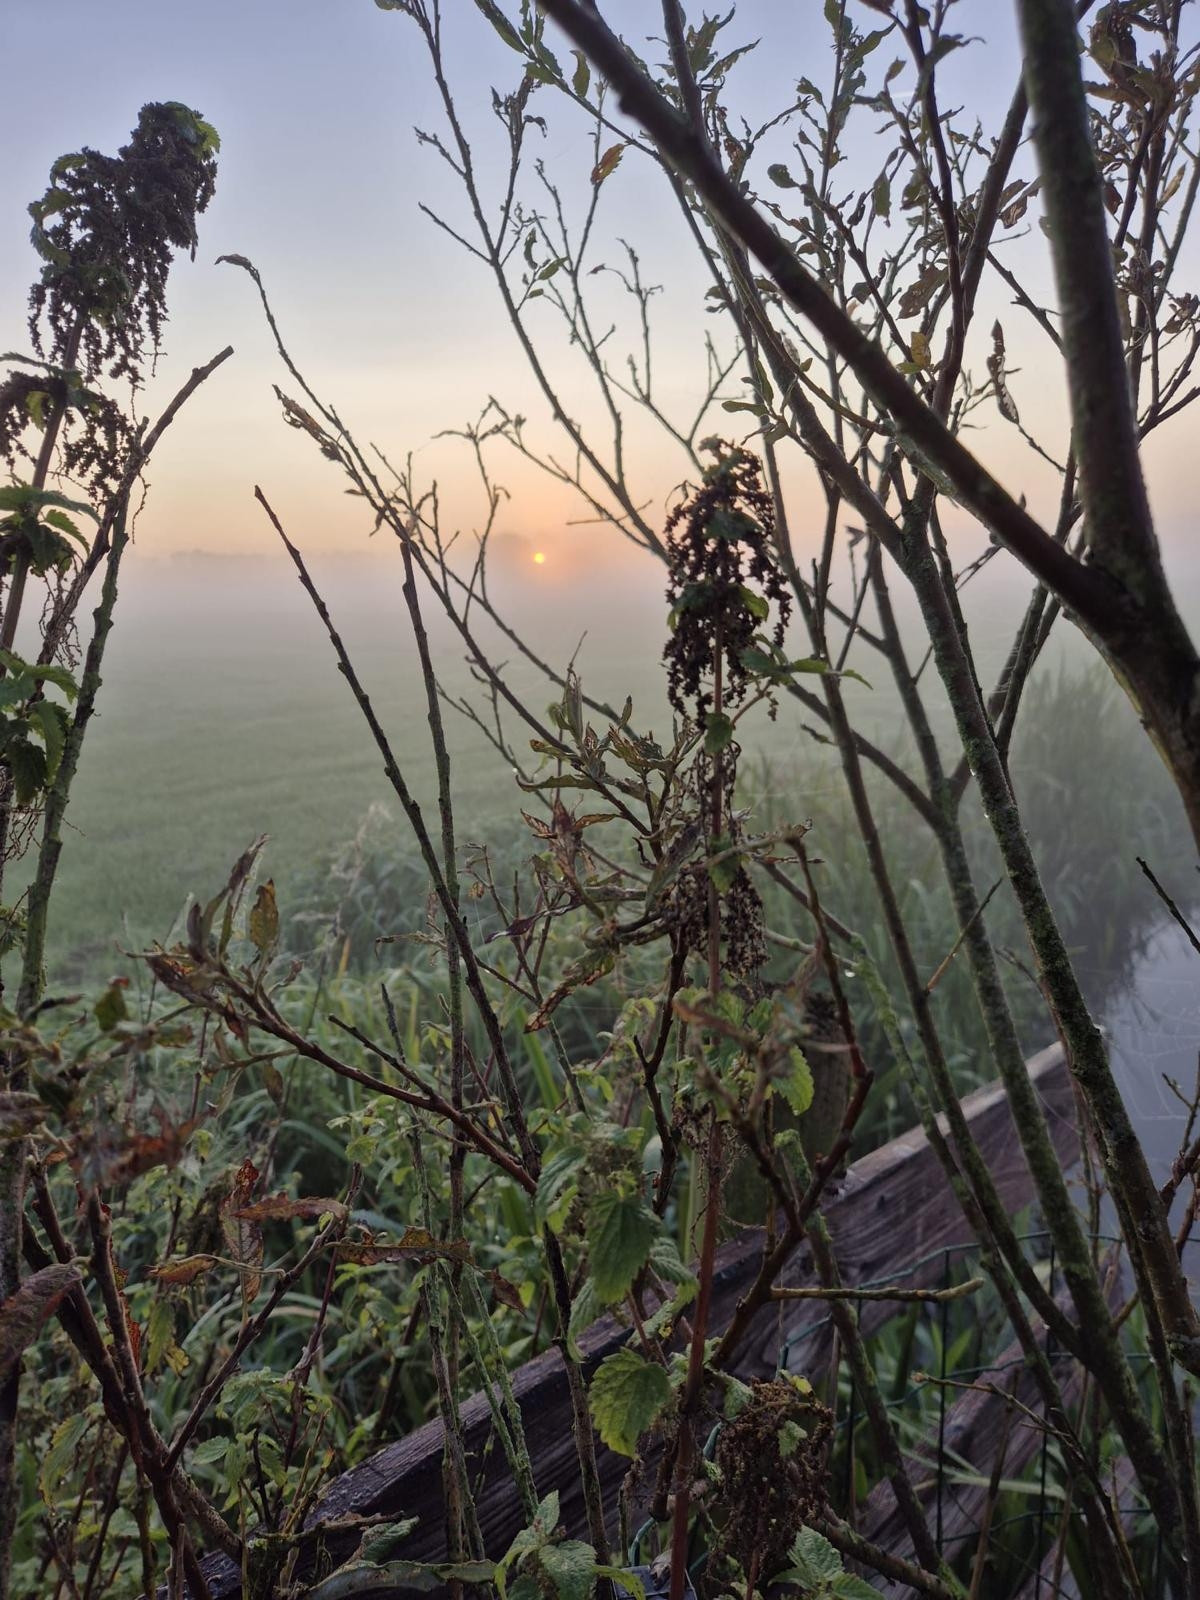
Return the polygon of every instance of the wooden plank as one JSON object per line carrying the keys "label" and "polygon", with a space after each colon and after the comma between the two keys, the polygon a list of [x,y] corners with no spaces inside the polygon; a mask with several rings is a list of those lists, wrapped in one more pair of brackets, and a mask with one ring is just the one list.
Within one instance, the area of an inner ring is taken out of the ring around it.
{"label": "wooden plank", "polygon": [[[1033,1571],[1014,1597],[1014,1600],[1082,1600],[1082,1590],[1068,1563],[1064,1561],[1057,1588],[1054,1579],[1056,1556],[1054,1540],[1039,1566]],[[1111,1469],[1111,1477],[1106,1484],[1118,1508],[1118,1514],[1126,1529],[1132,1528],[1141,1508],[1136,1498],[1136,1477],[1128,1457],[1120,1457]]]}
{"label": "wooden plank", "polygon": [[[925,1258],[967,1237],[966,1225],[922,1130],[901,1136],[853,1164],[825,1209],[847,1283],[862,1283],[915,1267],[912,1284],[938,1281],[942,1260]],[[335,1480],[310,1518],[310,1525],[354,1515],[416,1516],[419,1526],[398,1554],[413,1561],[444,1560],[441,1464],[443,1429],[435,1419]],[[558,1488],[564,1523],[573,1535],[584,1534],[585,1524],[565,1372],[557,1350],[548,1350],[522,1366],[512,1378],[541,1495]],[[478,1518],[488,1555],[501,1555],[524,1522],[484,1396],[476,1393],[461,1406],[464,1445],[475,1475]],[[1031,1200],[1031,1184],[1002,1088],[992,1084],[966,1098],[962,1105],[1006,1207],[1013,1212]],[[1061,1050],[1055,1045],[1028,1063],[1063,1163],[1070,1166],[1079,1154],[1072,1088]],[[763,1231],[747,1228],[718,1251],[711,1316],[714,1333],[725,1327],[759,1267]],[[807,1327],[813,1320],[812,1304],[786,1301],[762,1312],[745,1343],[735,1371],[744,1378],[772,1375],[789,1328]],[[630,1336],[628,1328],[605,1316],[580,1337],[586,1377]],[[213,1600],[233,1600],[240,1592],[240,1574],[225,1557],[211,1557],[204,1562]],[[612,1504],[629,1462],[601,1448],[598,1463],[607,1506]],[[813,1281],[811,1259],[801,1249],[779,1281],[797,1285]],[[822,1356],[822,1335],[815,1335],[792,1355],[814,1371]],[[328,1541],[332,1555],[342,1560],[357,1541],[345,1535]],[[870,1306],[869,1324],[876,1326],[891,1314],[886,1306]]]}
{"label": "wooden plank", "polygon": [[[850,1168],[843,1188],[825,1210],[845,1282],[860,1286],[906,1273],[903,1282],[910,1287],[938,1287],[946,1269],[946,1252],[970,1239],[969,1230],[922,1129],[918,1127],[863,1157]],[[1013,1214],[1032,1199],[1032,1184],[1002,1086],[993,1083],[965,1098],[962,1107],[1003,1204]],[[1028,1064],[1061,1164],[1068,1169],[1080,1156],[1073,1087],[1059,1045],[1055,1045],[1035,1056]],[[828,1358],[830,1335],[827,1325],[805,1338],[794,1338],[788,1361],[789,1370],[807,1373],[820,1369]],[[882,1302],[863,1302],[859,1323],[869,1335],[895,1315],[894,1307]],[[781,1275],[779,1283],[803,1285],[814,1281],[810,1256],[802,1249]],[[768,1371],[781,1342],[764,1317],[758,1360]],[[797,1333],[818,1318],[810,1306],[806,1313],[798,1306],[792,1310],[791,1326]],[[944,1115],[938,1123],[946,1131]]]}
{"label": "wooden plank", "polygon": [[[990,1367],[975,1376],[973,1383],[945,1412],[940,1455],[938,1435],[927,1438],[907,1453],[909,1471],[932,1533],[937,1533],[938,1481],[942,1481],[941,1540],[948,1559],[952,1559],[978,1534],[988,1494],[986,1483],[955,1483],[947,1476],[946,1467],[965,1461],[981,1479],[988,1480],[1004,1435],[1008,1393],[1035,1414],[1043,1412],[1036,1381],[1025,1363],[1019,1342],[1014,1339]],[[877,1484],[863,1506],[858,1525],[864,1536],[887,1551],[914,1560],[910,1535],[888,1483]],[[1030,1419],[1018,1413],[1009,1429],[1004,1455],[1003,1477],[1017,1478],[1040,1451],[1044,1434]],[[1050,1357],[1065,1405],[1069,1408],[1079,1399],[1084,1369],[1063,1352]],[[1107,1286],[1108,1303],[1114,1308],[1125,1298],[1121,1272],[1113,1272]],[[921,1600],[918,1591],[888,1584],[889,1600]],[[1055,1300],[1068,1316],[1073,1311],[1069,1293],[1063,1288]],[[1040,1343],[1044,1338],[1043,1324],[1038,1319],[1032,1323]]]}

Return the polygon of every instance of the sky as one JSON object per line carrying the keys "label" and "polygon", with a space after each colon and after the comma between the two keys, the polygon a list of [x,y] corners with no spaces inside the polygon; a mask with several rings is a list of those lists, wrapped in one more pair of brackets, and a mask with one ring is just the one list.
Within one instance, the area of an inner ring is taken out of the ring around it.
{"label": "sky", "polygon": [[[445,127],[428,64],[410,19],[365,0],[105,0],[5,0],[0,9],[0,48],[28,70],[9,73],[0,114],[0,348],[25,348],[23,301],[34,269],[25,205],[42,191],[53,159],[84,144],[111,151],[125,140],[144,101],[170,98],[191,104],[218,128],[223,142],[216,200],[201,220],[197,260],[177,263],[169,290],[171,317],[157,381],[145,408],[228,342],[236,355],[193,400],[154,460],[151,501],[138,531],[143,555],[267,553],[273,537],[251,495],[260,482],[295,538],[314,551],[367,551],[368,527],[310,441],[283,426],[270,385],[285,380],[248,278],[214,258],[235,251],[261,268],[282,326],[301,368],[360,436],[440,485],[447,521],[469,536],[483,513],[470,455],[461,442],[436,437],[475,418],[491,394],[530,419],[530,438],[555,448],[553,425],[484,268],[419,209],[423,201],[462,229],[470,225],[452,175],[413,129]],[[654,302],[659,390],[666,408],[682,415],[703,375],[703,279],[654,174],[632,157],[607,181],[598,226],[597,260],[616,261],[620,236],[637,243],[647,278],[666,287]],[[610,532],[582,526],[579,500],[509,453],[493,458],[497,478],[511,493],[500,510],[498,555],[546,581],[594,571],[634,572],[628,546]],[[767,41],[737,71],[745,104],[776,105],[801,72],[819,79],[828,66],[821,0],[744,0],[727,37]],[[489,194],[502,176],[489,85],[516,83],[515,60],[468,0],[445,0],[447,57],[459,105],[475,137]],[[947,60],[947,89],[994,127],[1016,83],[1018,59],[1009,8],[988,0],[962,0],[954,25],[984,42]],[[660,520],[684,467],[652,429],[629,427],[630,473],[651,517]],[[1155,501],[1168,544],[1183,539],[1192,499],[1176,432],[1149,453]],[[1008,338],[1023,415],[1061,418],[1061,389],[1041,350],[1012,321]],[[589,130],[553,118],[539,148],[570,209],[588,192]],[[997,423],[974,440],[1049,515],[1054,487]],[[603,425],[595,397],[555,335],[549,312],[534,321],[571,413]],[[657,8],[624,0],[609,11],[633,30]],[[798,505],[816,514],[815,485],[796,467]],[[1044,271],[1042,240],[1029,240],[1034,275]],[[879,163],[879,148],[860,147],[863,163]],[[597,279],[602,313],[609,279]]]}

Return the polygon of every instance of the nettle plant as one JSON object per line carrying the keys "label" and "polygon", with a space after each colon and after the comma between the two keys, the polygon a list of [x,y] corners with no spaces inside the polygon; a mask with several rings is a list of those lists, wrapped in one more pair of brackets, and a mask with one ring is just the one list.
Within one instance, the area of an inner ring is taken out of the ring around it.
{"label": "nettle plant", "polygon": [[[1150,725],[1193,821],[1198,817],[1196,657],[1168,590],[1140,478],[1139,443],[1194,395],[1197,302],[1174,284],[1199,187],[1190,126],[1199,80],[1178,4],[1113,0],[1082,41],[1071,0],[1019,0],[1026,68],[994,137],[941,106],[945,66],[967,48],[949,4],[829,0],[827,71],[740,115],[730,17],[692,19],[668,0],[645,61],[605,23],[602,3],[479,4],[514,71],[490,101],[509,161],[490,197],[450,85],[437,0],[380,0],[416,28],[440,96],[444,130],[419,136],[462,188],[474,255],[490,273],[567,450],[494,400],[463,433],[479,466],[485,511],[476,560],[457,568],[435,490],[361,448],[280,347],[296,392],[279,399],[397,547],[435,760],[437,817],[428,821],[303,558],[258,492],[315,606],[384,765],[431,889],[419,945],[438,978],[401,1010],[395,984],[306,988],[286,949],[274,897],[245,858],[174,949],[147,952],[147,969],[193,1030],[182,1056],[137,1058],[152,1016],[121,1016],[122,990],[85,1027],[128,1041],[139,1072],[112,1090],[109,1142],[128,1162],[87,1163],[81,1238],[104,1317],[73,1278],[76,1240],[62,1223],[81,1149],[55,1124],[56,1171],[33,1170],[46,1286],[81,1362],[50,1368],[64,1409],[100,1387],[106,1455],[62,1486],[45,1557],[95,1589],[104,1532],[64,1551],[65,1503],[103,1510],[134,1479],[138,1516],[120,1535],[148,1585],[167,1550],[173,1578],[202,1595],[201,1541],[233,1558],[250,1593],[443,1581],[579,1596],[630,1552],[613,1548],[592,1431],[638,1464],[626,1507],[644,1498],[670,1549],[673,1600],[685,1590],[690,1541],[705,1543],[714,1585],[760,1589],[782,1570],[813,1594],[856,1593],[833,1549],[941,1600],[961,1591],[939,1547],[820,1213],[870,1085],[831,935],[872,997],[889,1051],[1013,1329],[1106,1593],[1141,1594],[1104,1462],[1127,1456],[1166,1562],[1185,1588],[1200,1559],[1188,1373],[1200,1372],[1200,1330],[1181,1263],[1200,1158],[1189,1121],[1170,1183],[1153,1182],[1039,876],[1008,765],[1025,689],[1061,615],[1080,617]],[[667,566],[674,625],[667,662],[681,725],[660,743],[508,627],[489,595],[486,549],[503,497],[489,463],[503,449],[534,463]],[[773,692],[833,742],[892,963],[890,986],[823,901],[801,824],[756,834],[735,793],[743,719]],[[914,1560],[869,1544],[822,1499],[830,1418],[800,1382],[742,1385],[730,1373],[755,1315],[781,1296],[780,1273],[805,1245]],[[966,840],[971,806],[986,822],[1036,970],[1043,1024],[1061,1038],[1080,1092],[1081,1120],[1116,1203],[1147,1341],[1136,1383],[1129,1335],[1032,1089],[998,942]],[[634,249],[597,277],[601,209],[635,161],[660,182],[705,275],[704,377],[682,418],[667,414],[652,371],[651,294]],[[321,1526],[318,1480],[383,1437],[407,1380],[410,1418],[442,1418],[445,1562],[404,1561],[408,1524]],[[443,612],[472,665],[480,695],[459,705],[519,773],[536,853],[513,882],[461,837],[426,605]],[[1002,1079],[1069,1300],[1029,1256],[961,1105],[937,980],[954,961],[971,987],[979,1070]],[[541,1494],[507,1373],[551,1340],[563,1356],[585,1514],[565,1537],[555,1496]],[[997,279],[1068,379],[1075,417],[1031,431],[1002,328],[971,340]],[[527,1524],[504,1556],[485,1549],[459,1405],[468,1385],[483,1391]],[[888,784],[941,867],[950,936],[926,959],[881,829],[877,786]],[[966,622],[962,590],[1001,550],[1033,575],[1029,603],[991,689]],[[723,1328],[710,1315],[722,1199],[749,1172],[764,1222],[757,1276]],[[698,484],[664,533],[622,447],[627,415],[648,419]],[[963,441],[987,405],[1051,473],[1043,511],[999,482]],[[851,720],[842,678],[867,653],[894,685],[909,743],[888,749]],[[306,1194],[281,1142],[302,1102],[330,1113],[335,1182]],[[587,129],[578,215],[530,151],[557,107]],[[608,437],[585,434],[542,351],[565,338],[612,424]],[[1013,271],[1011,243],[1040,209],[1065,316]],[[841,1079],[827,1136],[805,1138],[818,1106],[814,1010],[830,1025]],[[556,685],[548,712],[521,699],[488,648],[489,628]],[[26,1050],[84,1075],[99,1051],[25,1017]],[[794,470],[816,487],[824,526],[811,568],[792,544]],[[606,1308],[628,1325],[628,1342],[585,1382],[582,1329]],[[633,357],[622,365],[592,297],[616,280],[633,311]],[[716,407],[756,424],[746,446],[703,447]],[[850,126],[885,131],[875,171],[853,171]],[[799,928],[763,924],[762,882],[783,888]],[[173,1060],[195,1075],[173,1114],[155,1098]],[[894,592],[909,589],[921,618],[920,650],[900,634]],[[1089,1406],[1075,1407],[1049,1343],[1087,1376]],[[785,596],[809,642],[797,662],[780,634]],[[357,1545],[340,1574],[312,1570],[342,1535]],[[764,943],[793,959],[783,984],[762,968]],[[574,67],[565,73],[546,19],[571,39]],[[710,1463],[701,1442],[716,1416],[726,1423]],[[488,906],[489,937],[474,937],[473,903]]]}
{"label": "nettle plant", "polygon": [[[486,437],[576,493],[586,513],[665,562],[668,550],[625,441],[639,425],[693,478],[715,408],[751,417],[775,511],[780,564],[812,655],[839,667],[869,659],[898,701],[895,741],[855,716],[838,674],[783,684],[780,701],[832,746],[872,887],[871,931],[885,937],[890,983],[877,991],[889,1066],[899,1071],[1072,1463],[1073,1494],[1104,1580],[1118,1593],[1138,1593],[1096,1461],[1091,1419],[1077,1423],[1045,1355],[1044,1327],[1093,1379],[1181,1589],[1200,1567],[1200,1486],[1188,1417],[1200,1356],[1200,1324],[1181,1258],[1196,1214],[1179,1196],[1200,1168],[1184,1110],[1173,1179],[1153,1176],[1046,887],[1010,758],[1029,688],[1065,619],[1077,626],[1130,700],[1188,814],[1192,839],[1159,864],[1189,898],[1200,825],[1200,656],[1168,580],[1145,484],[1145,442],[1195,402],[1198,300],[1186,279],[1199,185],[1194,130],[1200,52],[1188,8],[1165,0],[1019,0],[970,21],[956,0],[830,0],[811,11],[827,45],[796,62],[785,18],[764,15],[754,78],[734,10],[711,16],[672,0],[631,21],[603,0],[486,0],[476,26],[503,60],[489,104],[455,81],[438,0],[378,0],[422,45],[439,106],[438,124],[417,134],[440,179],[431,215],[490,281],[552,420],[540,428],[493,399]],[[927,846],[954,929],[950,945],[979,1020],[971,1053],[1002,1081],[1070,1301],[1065,1311],[1031,1264],[961,1107],[962,1080],[936,984],[947,954],[929,952],[884,824],[883,785]],[[1003,893],[1020,915],[1021,960],[1037,989],[1040,1037],[1060,1040],[1080,1094],[1082,1129],[1114,1206],[1147,1332],[1157,1426],[1135,1381],[1126,1321],[1107,1308],[1101,1268],[1028,1075],[1007,960],[969,831],[984,823]],[[667,397],[654,325],[654,298],[627,207],[607,230],[605,211],[635,165],[662,207],[642,207],[671,292],[693,313],[695,385],[682,403]],[[867,1372],[855,1373],[916,1562],[907,1582],[935,1594],[945,1568]],[[1003,567],[1029,576],[1029,598],[999,660],[984,660],[966,586]],[[1014,22],[1021,54],[1006,104],[988,117],[957,73],[983,45],[968,34]],[[1056,372],[1066,405],[1036,405],[1032,371]],[[816,503],[821,523],[811,564],[792,538]],[[823,1282],[837,1273],[815,1220],[808,1235]],[[985,423],[1001,444],[1002,477],[973,430]],[[1023,374],[1012,364],[1018,326],[1035,354]],[[603,421],[582,424],[584,392]],[[902,598],[920,621],[902,629]]]}
{"label": "nettle plant", "polygon": [[[41,1475],[54,1563],[95,1578],[109,1525],[85,1532],[66,1508],[110,1499],[132,1468],[140,1497],[123,1582],[149,1584],[165,1543],[175,1573],[198,1586],[197,1542],[234,1556],[250,1593],[266,1596],[378,1575],[577,1594],[628,1557],[611,1547],[592,1435],[657,1475],[650,1506],[678,1550],[701,1538],[717,1572],[750,1585],[803,1556],[801,1524],[820,1515],[830,1417],[800,1378],[747,1387],[728,1371],[847,1149],[868,1085],[804,849],[804,823],[758,836],[736,804],[740,723],[797,674],[828,674],[822,659],[788,660],[773,508],[752,452],[712,439],[700,483],[670,516],[666,669],[677,722],[668,744],[636,729],[632,712],[596,703],[569,671],[545,717],[509,695],[473,626],[490,607],[483,575],[457,579],[445,559],[434,496],[416,495],[404,475],[385,485],[333,413],[304,385],[304,404],[281,395],[287,422],[308,432],[399,543],[437,760],[441,832],[432,836],[305,564],[259,493],[314,602],[415,837],[433,891],[421,945],[442,967],[428,1004],[398,1015],[391,985],[313,991],[289,952],[272,884],[253,886],[258,846],[245,853],[218,896],[193,908],[182,943],[144,955],[154,988],[148,1005],[114,983],[89,1017],[20,1024],[10,1050],[35,1068],[15,1105],[35,1155],[34,1209],[50,1250],[28,1238],[42,1312],[56,1308],[67,1340],[43,1351],[44,1391],[73,1410],[50,1434],[50,1463]],[[527,728],[532,763],[492,724],[528,795],[533,858],[511,884],[457,837],[439,686],[421,610],[430,589],[460,633],[481,678]],[[358,1544],[327,1581],[312,1569],[310,1516],[330,1473],[360,1457],[394,1410],[398,1382],[445,1420],[445,1563],[390,1561],[412,1527],[362,1524]],[[563,1538],[555,1495],[541,1496],[507,1371],[550,1337],[563,1353],[570,1386],[589,1541]],[[457,1410],[465,1381],[484,1387],[529,1525],[500,1561],[483,1547]],[[708,1327],[725,1176],[749,1169],[773,1240],[757,1280],[728,1328]],[[343,1152],[340,1193],[294,1193],[312,1153],[302,1150],[289,1183],[282,1139],[299,1107],[322,1104],[322,1079],[348,1096],[329,1124]],[[789,982],[766,982],[768,931],[753,874],[783,860],[803,864],[812,943],[788,939]],[[806,1050],[816,985],[827,985],[845,1049],[822,1064],[844,1087],[819,1147],[802,1136],[815,1085]],[[605,1311],[627,1323],[633,1337],[584,1384],[579,1337]],[[83,1195],[82,1242],[103,1309],[84,1294],[63,1179]],[[720,1414],[732,1427],[715,1467],[697,1452],[699,1431]],[[485,901],[495,932],[477,949],[463,912]],[[608,1011],[598,1035],[579,1032],[578,1006],[591,997]],[[87,1438],[95,1453],[81,1480],[70,1455]],[[449,1140],[446,1163],[427,1156],[435,1140]],[[326,1024],[317,1013],[336,994],[343,1002]],[[829,1581],[853,1584],[834,1556]]]}
{"label": "nettle plant", "polygon": [[[55,161],[46,193],[31,205],[33,243],[43,267],[30,293],[29,331],[33,354],[3,356],[8,372],[0,388],[0,450],[10,477],[0,489],[0,575],[5,583],[0,625],[0,886],[13,859],[34,847],[35,863],[29,889],[0,912],[0,947],[18,974],[0,1014],[2,1085],[0,1093],[0,1593],[7,1596],[14,1550],[25,1555],[25,1532],[18,1539],[18,1404],[21,1355],[55,1308],[81,1341],[85,1361],[108,1373],[107,1412],[147,1476],[128,1384],[122,1401],[108,1338],[120,1345],[126,1312],[119,1294],[104,1300],[104,1273],[90,1276],[103,1308],[94,1311],[78,1261],[93,1250],[105,1256],[110,1218],[103,1192],[111,1177],[107,1161],[91,1166],[80,1154],[98,1138],[86,1085],[109,1080],[118,991],[110,991],[93,1013],[72,1000],[44,997],[43,948],[71,788],[96,700],[140,475],[161,436],[191,393],[231,351],[194,372],[154,424],[125,410],[104,386],[117,379],[135,400],[156,357],[166,316],[166,280],[175,251],[196,249],[196,220],[213,195],[219,138],[198,112],[172,102],[144,106],[129,142],[114,157],[86,148]],[[60,1227],[43,1168],[45,1138],[77,1159],[85,1240]],[[96,574],[103,574],[90,634],[82,642],[77,625],[83,597]],[[43,1230],[40,1237],[24,1225],[30,1179]],[[121,1059],[150,1046],[152,1033],[119,1040]]]}
{"label": "nettle plant", "polygon": [[[196,220],[214,193],[218,139],[214,129],[186,105],[169,103],[145,105],[130,141],[115,157],[86,148],[56,160],[45,195],[31,204],[32,242],[44,265],[30,292],[29,334],[34,355],[7,354],[8,374],[0,389],[0,450],[12,477],[0,490],[0,570],[7,581],[0,630],[4,678],[0,744],[5,770],[2,828],[7,853],[16,819],[54,786],[70,732],[65,707],[44,695],[50,685],[74,700],[80,651],[74,623],[84,590],[108,554],[126,541],[129,494],[173,408],[156,428],[129,415],[101,386],[104,380],[122,380],[137,394],[156,355],[166,317],[166,279],[175,250],[196,250]],[[31,577],[44,585],[36,658],[26,662],[13,651]],[[91,498],[52,487],[51,478],[70,482]]]}

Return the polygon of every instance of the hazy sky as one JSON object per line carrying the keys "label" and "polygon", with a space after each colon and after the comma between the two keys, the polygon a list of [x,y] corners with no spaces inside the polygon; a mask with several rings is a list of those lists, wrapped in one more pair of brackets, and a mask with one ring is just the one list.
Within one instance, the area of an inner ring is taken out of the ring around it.
{"label": "hazy sky", "polygon": [[[416,144],[413,125],[440,130],[444,122],[418,35],[410,20],[362,0],[104,0],[2,0],[0,42],[10,67],[0,111],[0,325],[4,348],[24,348],[23,301],[34,268],[25,206],[43,190],[51,161],[83,143],[111,151],[125,140],[143,101],[185,100],[216,125],[223,141],[217,199],[202,220],[198,260],[175,267],[161,385],[171,391],[192,366],[232,342],[237,355],[192,403],[155,460],[153,497],[140,534],[147,552],[266,550],[271,538],[250,491],[261,481],[294,533],[314,549],[364,548],[366,531],[335,474],[306,440],[283,426],[269,385],[284,381],[248,278],[213,259],[226,251],[246,254],[261,268],[295,354],[313,383],[361,435],[441,481],[449,515],[469,529],[479,512],[467,453],[432,436],[475,417],[490,393],[530,418],[531,438],[553,445],[554,431],[486,272],[417,209],[422,199],[468,228],[461,196],[435,153]],[[657,368],[664,405],[684,410],[703,371],[703,282],[662,188],[647,166],[630,158],[607,183],[596,260],[616,260],[616,236],[637,241],[649,280],[669,285],[653,308],[662,339]],[[744,0],[727,37],[738,42],[766,33],[771,41],[742,70],[741,91],[755,108],[778,103],[802,73],[820,80],[829,67],[821,0]],[[544,578],[572,567],[570,547],[620,567],[620,541],[566,528],[580,505],[508,455],[495,468],[512,493],[499,524],[522,561],[545,548]],[[450,66],[465,118],[479,138],[485,177],[498,177],[498,128],[489,111],[489,83],[515,86],[516,58],[497,40],[470,0],[445,0]],[[947,62],[947,85],[964,106],[994,128],[1019,70],[1009,7],[994,0],[963,0],[954,26],[987,39]],[[569,196],[586,195],[591,158],[586,127],[555,120],[538,149]],[[631,475],[652,508],[658,508],[684,469],[656,435],[633,428],[629,438]],[[1022,334],[1010,307],[1009,347],[1031,367],[1013,386],[1030,415],[1047,416],[1062,398],[1052,367]],[[1168,536],[1179,536],[1190,514],[1191,489],[1170,461],[1178,436],[1152,452],[1156,502]],[[579,416],[595,415],[595,399],[558,349],[566,404]],[[652,27],[657,8],[642,0],[615,9],[634,35]],[[1048,476],[1023,462],[1014,485],[1034,502],[1051,491]],[[1005,467],[1015,460],[1012,435],[992,426],[980,446]]]}

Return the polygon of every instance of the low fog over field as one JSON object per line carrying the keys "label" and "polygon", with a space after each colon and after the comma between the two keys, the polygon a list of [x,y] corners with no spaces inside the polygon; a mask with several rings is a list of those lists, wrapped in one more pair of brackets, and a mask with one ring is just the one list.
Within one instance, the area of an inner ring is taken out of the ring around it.
{"label": "low fog over field", "polygon": [[[271,836],[266,865],[283,887],[352,836],[374,801],[395,807],[376,749],[336,666],[326,634],[286,559],[199,555],[157,559],[136,551],[128,565],[104,672],[104,684],[73,801],[50,937],[51,962],[70,974],[104,968],[126,940],[163,939],[189,894],[207,898],[241,850],[260,833]],[[559,671],[574,657],[587,693],[619,706],[632,695],[635,725],[662,738],[670,728],[659,661],[667,627],[662,568],[649,558],[607,570],[603,562],[565,574],[516,536],[498,543],[490,591],[499,611]],[[315,557],[311,566],[416,794],[432,803],[432,769],[422,685],[402,596],[399,553],[377,542],[367,553]],[[803,819],[831,789],[825,752],[804,727],[814,719],[800,708],[784,704],[775,723],[758,718],[745,743],[770,764],[757,770],[781,813]],[[523,797],[503,759],[466,717],[450,711],[448,727],[461,824],[481,835],[511,836]],[[979,657],[990,674],[999,668],[1029,582],[1002,556],[963,592]],[[850,659],[872,686],[848,685],[858,714],[875,738],[889,747],[901,736],[893,687],[878,658],[861,646]],[[445,690],[485,709],[485,696],[465,665],[465,648],[431,603],[428,623]],[[512,685],[542,714],[554,690],[484,618],[479,636]],[[1056,657],[1098,670],[1069,625],[1062,624],[1042,675],[1054,676]],[[396,848],[407,854],[411,844],[397,818]],[[510,718],[518,747],[526,741]]]}

